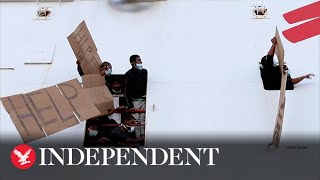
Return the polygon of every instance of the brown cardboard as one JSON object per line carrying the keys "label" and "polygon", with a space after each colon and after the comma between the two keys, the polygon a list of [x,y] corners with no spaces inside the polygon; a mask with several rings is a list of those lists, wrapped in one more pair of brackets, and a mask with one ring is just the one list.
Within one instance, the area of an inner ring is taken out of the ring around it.
{"label": "brown cardboard", "polygon": [[272,142],[278,149],[279,147],[282,130],[283,120],[284,116],[285,104],[285,93],[286,89],[287,75],[287,71],[285,71],[285,73],[282,77],[281,85],[280,96],[279,100],[278,111],[276,119],[276,122],[273,135],[273,142]]}
{"label": "brown cardboard", "polygon": [[[75,115],[76,114],[81,121],[89,119],[100,115],[100,112],[93,103],[92,97],[95,97],[94,101],[98,102],[97,107],[104,110],[101,106],[109,108],[110,103],[109,100],[101,99],[97,100],[98,96],[106,92],[101,87],[101,82],[92,80],[94,84],[97,86],[98,90],[83,89],[77,79],[74,79],[69,81],[58,84],[58,86],[53,86],[24,94],[20,94],[12,96],[1,98],[1,100],[6,110],[9,114],[25,144],[26,143],[33,141],[55,133],[62,130],[75,125],[79,123]],[[106,87],[104,83],[102,87]],[[96,96],[94,93],[100,94]],[[90,94],[89,90],[93,92]],[[103,77],[99,74],[100,77]]]}
{"label": "brown cardboard", "polygon": [[104,76],[103,76],[100,74],[93,74],[91,75],[86,75],[82,76],[83,88],[97,87],[101,86],[105,86],[105,80]]}
{"label": "brown cardboard", "polygon": [[113,109],[114,109],[113,102],[113,97],[107,87],[105,86],[105,82],[104,77],[99,74],[94,74],[90,75],[86,75],[82,76],[84,90],[89,93],[92,100],[98,110],[100,111],[100,115],[103,115],[110,114]]}
{"label": "brown cardboard", "polygon": [[3,102],[4,107],[9,114],[20,135],[21,136],[24,143],[26,143],[42,138],[46,136],[40,125],[37,120],[27,103],[26,99],[25,98],[22,94],[17,95],[1,98],[2,104]]}
{"label": "brown cardboard", "polygon": [[67,38],[69,42],[78,61],[80,61],[80,65],[85,75],[86,74],[99,74],[100,72],[101,60],[97,52],[97,48],[89,31],[84,20],[78,26],[73,33],[70,34]]}
{"label": "brown cardboard", "polygon": [[276,53],[279,63],[279,65],[282,75],[284,74],[283,68],[284,66],[284,57],[285,51],[283,46],[282,43],[279,32],[277,27],[276,26],[276,31],[275,36],[277,41],[275,53]]}
{"label": "brown cardboard", "polygon": [[28,105],[29,105],[30,109],[40,125],[44,130],[45,132],[48,130],[48,126],[53,123],[57,121],[58,121],[56,114],[53,108],[52,103],[48,99],[43,91],[43,89],[39,90],[24,94],[24,96]]}
{"label": "brown cardboard", "polygon": [[49,135],[78,124],[79,123],[76,117],[73,113],[72,106],[71,108],[70,104],[65,97],[61,94],[59,90],[56,86],[51,86],[53,87],[46,88],[43,90],[45,93],[47,102],[51,104],[54,112],[54,116],[58,119],[55,122],[51,123],[46,127],[44,127],[45,132]]}
{"label": "brown cardboard", "polygon": [[281,83],[280,95],[279,100],[278,111],[276,119],[276,122],[273,135],[273,139],[272,144],[273,144],[278,148],[279,148],[281,135],[282,133],[282,128],[284,115],[285,105],[285,94],[287,78],[287,73],[288,72],[284,71],[284,53],[285,53],[280,36],[278,29],[277,27],[276,30],[275,36],[277,41],[276,50],[276,54],[279,62],[279,66],[281,71],[282,78]]}
{"label": "brown cardboard", "polygon": [[69,102],[72,108],[79,120],[83,121],[100,115],[100,113],[96,107],[94,106],[93,102],[90,97],[90,94],[82,88],[80,84],[77,79],[72,80],[57,84],[58,87],[60,91]]}

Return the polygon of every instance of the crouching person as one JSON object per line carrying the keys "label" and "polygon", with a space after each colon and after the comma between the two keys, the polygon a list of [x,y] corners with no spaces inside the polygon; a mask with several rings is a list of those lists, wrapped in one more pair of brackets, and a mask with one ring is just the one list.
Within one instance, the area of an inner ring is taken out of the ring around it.
{"label": "crouching person", "polygon": [[[265,90],[280,90],[281,86],[281,70],[279,64],[275,59],[274,61],[274,56],[277,42],[275,37],[271,40],[272,44],[272,45],[267,55],[263,57],[262,58],[260,64],[261,64],[260,69],[261,76]],[[283,68],[289,72],[287,76],[286,89],[287,90],[292,90],[294,89],[294,85],[297,84],[306,78],[310,79],[315,75],[313,74],[307,74],[296,78],[292,78],[288,68],[285,64]]]}
{"label": "crouching person", "polygon": [[136,139],[134,123],[135,125],[135,119],[132,115],[128,114],[123,114],[120,126],[113,129],[109,138],[111,139],[113,145],[118,147],[121,146],[136,148],[144,144],[144,138],[137,138]]}

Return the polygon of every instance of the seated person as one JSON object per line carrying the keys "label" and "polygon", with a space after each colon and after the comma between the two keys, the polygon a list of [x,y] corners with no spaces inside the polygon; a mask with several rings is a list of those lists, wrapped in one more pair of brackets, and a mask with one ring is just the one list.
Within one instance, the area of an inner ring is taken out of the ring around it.
{"label": "seated person", "polygon": [[114,127],[109,127],[101,126],[101,124],[117,124],[117,122],[112,119],[109,119],[107,115],[103,115],[103,116],[92,118],[86,121],[86,131],[84,145],[86,147],[98,146],[105,145],[109,145],[111,144],[111,140],[107,137],[111,134],[111,132]]}
{"label": "seated person", "polygon": [[113,129],[109,138],[112,142],[114,146],[136,147],[138,147],[144,143],[144,138],[136,138],[135,133],[135,127],[133,126],[135,122],[135,118],[132,115],[128,114],[123,114],[122,117],[122,124],[118,127]]}
{"label": "seated person", "polygon": [[[260,69],[261,75],[261,77],[263,81],[264,89],[269,90],[280,90],[281,86],[281,72],[280,67],[277,62],[273,59],[275,51],[276,45],[276,39],[275,37],[270,41],[273,43],[267,55],[263,57],[262,58],[260,63],[261,65]],[[315,74],[309,74],[296,78],[291,78],[290,74],[289,72],[287,76],[286,90],[292,90],[294,89],[294,85],[297,84],[303,80],[303,79],[308,78],[310,79]],[[285,64],[283,69],[288,70],[287,66]]]}
{"label": "seated person", "polygon": [[[100,74],[105,77],[105,83],[107,87],[110,82],[109,83],[109,78],[112,73],[112,67],[111,63],[110,63],[106,61],[105,61],[101,64],[100,69]],[[84,75],[83,71],[80,65],[81,64],[80,61],[76,61],[77,65],[77,69],[80,76]]]}

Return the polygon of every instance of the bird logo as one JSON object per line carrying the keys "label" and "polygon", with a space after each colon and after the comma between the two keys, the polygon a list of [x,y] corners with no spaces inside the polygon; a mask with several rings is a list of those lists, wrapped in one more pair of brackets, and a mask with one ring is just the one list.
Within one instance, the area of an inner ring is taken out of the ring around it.
{"label": "bird logo", "polygon": [[25,144],[21,144],[23,145],[19,145],[14,148],[11,154],[11,160],[13,164],[13,165],[20,169],[27,169],[31,167],[34,163],[36,159],[36,157],[35,152],[33,148]]}
{"label": "bird logo", "polygon": [[27,150],[27,151],[23,156],[22,154],[19,150],[15,149],[14,148],[14,153],[17,157],[18,155],[19,160],[17,161],[20,162],[20,165],[24,165],[28,163],[31,163],[31,161],[27,161],[27,160],[29,157],[29,155],[32,150],[32,149]]}

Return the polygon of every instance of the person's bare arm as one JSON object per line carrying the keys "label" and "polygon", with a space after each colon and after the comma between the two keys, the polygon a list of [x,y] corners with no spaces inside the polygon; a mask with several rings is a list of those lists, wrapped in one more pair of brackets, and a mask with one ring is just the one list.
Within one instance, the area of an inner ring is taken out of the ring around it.
{"label": "person's bare arm", "polygon": [[271,39],[272,45],[268,53],[269,54],[267,55],[274,56],[277,42],[276,43],[276,38],[275,37]]}
{"label": "person's bare arm", "polygon": [[295,84],[297,84],[306,78],[312,78],[310,77],[315,75],[313,74],[308,74],[303,76],[302,76],[292,79],[292,83]]}

